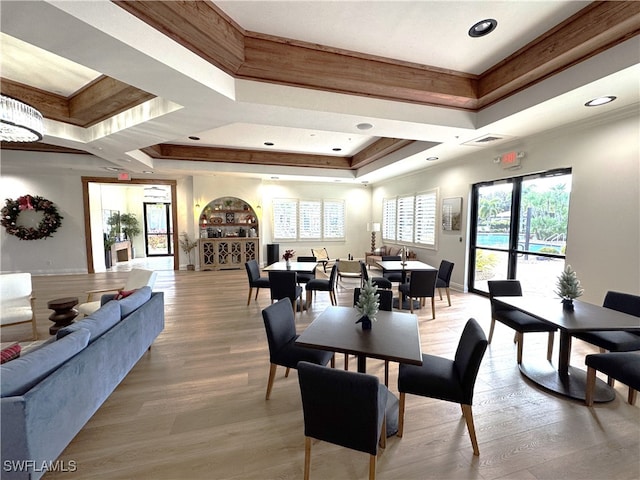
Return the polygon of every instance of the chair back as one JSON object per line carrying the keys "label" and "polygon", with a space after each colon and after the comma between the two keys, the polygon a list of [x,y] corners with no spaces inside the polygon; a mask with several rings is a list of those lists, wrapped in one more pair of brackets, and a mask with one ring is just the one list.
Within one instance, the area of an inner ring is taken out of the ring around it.
{"label": "chair back", "polygon": [[311,249],[312,255],[319,261],[328,261],[329,259],[328,253],[326,249],[327,248],[321,248],[319,249]]}
{"label": "chair back", "polygon": [[364,285],[369,279],[368,271],[365,263],[361,261],[360,262],[360,269],[362,280],[362,285]]}
{"label": "chair back", "polygon": [[291,302],[288,298],[284,298],[262,310],[262,314],[267,336],[271,363],[276,363],[275,359],[278,353],[284,346],[296,339],[295,319]]}
{"label": "chair back", "polygon": [[435,288],[438,272],[435,270],[417,270],[411,272],[411,275],[409,283],[409,296],[414,298],[421,297],[433,297],[435,293]]}
{"label": "chair back", "polygon": [[297,290],[297,273],[294,271],[269,271],[269,280],[272,300],[278,300],[286,298],[290,298],[291,304],[295,303],[298,295]]}
{"label": "chair back", "polygon": [[251,286],[254,282],[260,278],[260,273],[259,266],[256,260],[254,259],[246,261],[245,266],[247,273],[248,279]]}
{"label": "chair back", "polygon": [[329,278],[329,289],[332,290],[335,288],[337,275],[338,268],[338,264],[337,263],[332,266],[332,267]]}
{"label": "chair back", "polygon": [[296,258],[298,262],[317,262],[317,258],[314,256],[300,256]]}
{"label": "chair back", "polygon": [[635,316],[640,318],[640,296],[624,293],[612,291],[608,291],[605,297],[603,304],[604,307],[616,310],[620,312]]}
{"label": "chair back", "polygon": [[442,260],[439,267],[438,274],[438,279],[442,281],[445,287],[449,286],[453,268],[454,268],[454,263],[444,260]]}
{"label": "chair back", "polygon": [[[393,290],[378,289],[377,293],[379,296],[379,310],[388,311],[392,311],[393,299]],[[354,290],[353,306],[355,306],[359,299],[361,292],[361,288],[357,287]]]}
{"label": "chair back", "polygon": [[30,307],[30,297],[32,293],[32,281],[30,273],[9,273],[9,274],[0,274],[0,299],[3,303],[8,302],[12,302],[12,304],[20,303]]}
{"label": "chair back", "polygon": [[395,255],[393,256],[382,256],[381,259],[383,261],[401,261],[402,259],[400,255]]}
{"label": "chair back", "polygon": [[305,435],[317,439],[373,455],[377,454],[378,442],[383,421],[387,395],[385,387],[380,385],[377,377],[366,374],[324,367],[306,362],[299,362],[297,368],[303,408]]}
{"label": "chair back", "polygon": [[491,306],[492,316],[495,316],[495,312],[515,310],[509,306],[498,305],[494,302],[493,298],[497,296],[522,296],[522,291],[520,282],[517,280],[489,280],[488,282],[489,297]]}
{"label": "chair back", "polygon": [[148,285],[153,290],[157,276],[157,272],[149,270],[143,269],[132,269],[129,273],[124,289],[126,291],[138,289]]}
{"label": "chair back", "polygon": [[339,259],[336,263],[338,267],[338,271],[342,274],[353,275],[359,276],[361,273],[361,261],[357,260],[349,260]]}
{"label": "chair back", "polygon": [[454,360],[454,364],[459,377],[463,395],[463,404],[472,405],[474,387],[480,365],[487,347],[487,339],[482,329],[475,319],[470,318],[467,322],[463,330],[456,352]]}

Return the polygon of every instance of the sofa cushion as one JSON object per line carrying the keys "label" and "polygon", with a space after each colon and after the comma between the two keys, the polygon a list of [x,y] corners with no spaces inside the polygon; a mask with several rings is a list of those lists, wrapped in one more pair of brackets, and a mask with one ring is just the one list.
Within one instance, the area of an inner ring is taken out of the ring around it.
{"label": "sofa cushion", "polygon": [[21,351],[21,346],[17,343],[8,346],[4,348],[0,351],[0,364],[3,364],[12,360],[19,358]]}
{"label": "sofa cushion", "polygon": [[73,356],[85,348],[88,344],[90,333],[87,329],[81,329],[29,354],[0,366],[0,397],[6,397],[24,394]]}
{"label": "sofa cushion", "polygon": [[132,294],[122,299],[117,301],[120,307],[120,315],[122,319],[126,317],[145,303],[151,298],[151,287],[146,286],[137,290]]}
{"label": "sofa cushion", "polygon": [[138,290],[134,289],[132,290],[127,290],[129,291],[122,290],[117,293],[114,297],[115,300],[120,300],[126,298]]}
{"label": "sofa cushion", "polygon": [[121,319],[119,302],[112,301],[104,305],[90,315],[61,329],[57,333],[57,338],[60,339],[82,328],[87,329],[90,333],[90,338],[89,343],[91,343],[101,336],[105,332],[114,326]]}

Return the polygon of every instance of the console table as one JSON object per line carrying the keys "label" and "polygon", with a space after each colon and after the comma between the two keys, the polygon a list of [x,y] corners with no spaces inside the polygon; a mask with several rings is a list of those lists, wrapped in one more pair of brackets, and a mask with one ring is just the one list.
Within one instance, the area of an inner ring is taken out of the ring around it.
{"label": "console table", "polygon": [[132,257],[131,242],[127,240],[127,241],[118,242],[112,245],[111,249],[112,263],[123,262],[129,261]]}

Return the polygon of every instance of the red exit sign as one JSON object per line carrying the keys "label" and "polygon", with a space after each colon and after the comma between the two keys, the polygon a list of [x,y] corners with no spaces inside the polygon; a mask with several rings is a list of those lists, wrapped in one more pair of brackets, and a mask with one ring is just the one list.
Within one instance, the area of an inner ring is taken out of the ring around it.
{"label": "red exit sign", "polygon": [[510,151],[505,153],[500,156],[500,164],[505,168],[511,168],[515,167],[520,166],[520,161],[524,154],[523,152]]}

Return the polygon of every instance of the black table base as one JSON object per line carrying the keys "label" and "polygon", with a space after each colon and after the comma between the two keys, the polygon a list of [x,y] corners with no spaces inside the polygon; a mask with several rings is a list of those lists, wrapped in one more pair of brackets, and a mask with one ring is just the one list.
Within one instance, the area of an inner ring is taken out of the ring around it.
{"label": "black table base", "polygon": [[[405,297],[402,303],[402,307],[400,307],[400,302],[399,298],[394,298],[393,301],[393,307],[394,309],[398,309],[410,311],[411,310],[411,306],[410,299]],[[421,308],[421,301],[419,300],[413,300],[413,309],[416,310]]]}
{"label": "black table base", "polygon": [[[560,374],[555,366],[550,362],[542,360],[522,362],[519,367],[522,374],[538,385],[552,392],[574,399],[584,401],[586,394],[586,381],[587,371],[578,368],[569,366],[567,375]],[[602,403],[614,400],[615,396],[615,390],[608,386],[606,382],[596,378],[596,383],[594,391],[594,401]]]}

